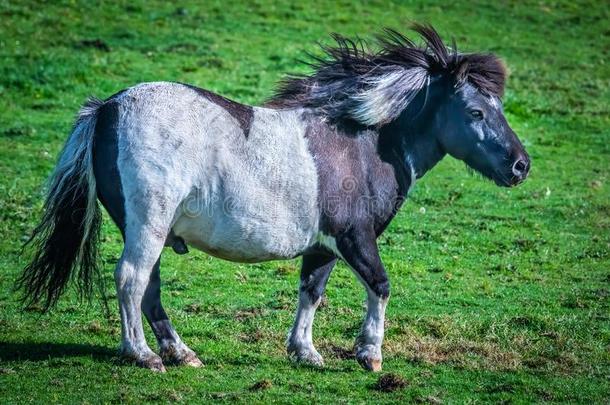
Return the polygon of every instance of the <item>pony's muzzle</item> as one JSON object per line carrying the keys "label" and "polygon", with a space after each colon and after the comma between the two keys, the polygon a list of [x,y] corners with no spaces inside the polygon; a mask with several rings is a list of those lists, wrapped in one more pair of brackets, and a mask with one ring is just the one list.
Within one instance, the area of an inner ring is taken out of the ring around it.
{"label": "pony's muzzle", "polygon": [[516,185],[520,183],[525,180],[529,172],[530,166],[530,161],[528,157],[524,155],[517,158],[515,162],[513,163],[512,168],[513,181],[513,185]]}

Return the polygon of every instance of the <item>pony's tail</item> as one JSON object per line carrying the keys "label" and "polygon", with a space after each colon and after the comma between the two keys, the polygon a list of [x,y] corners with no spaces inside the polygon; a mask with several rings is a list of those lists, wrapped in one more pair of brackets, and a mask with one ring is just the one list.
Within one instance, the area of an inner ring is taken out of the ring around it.
{"label": "pony's tail", "polygon": [[54,306],[64,291],[71,278],[75,280],[80,296],[88,298],[92,296],[94,279],[99,280],[97,250],[101,220],[101,212],[97,202],[96,184],[92,163],[92,150],[97,113],[103,102],[97,99],[90,99],[81,109],[71,134],[61,153],[56,167],[50,179],[48,192],[44,205],[44,213],[40,223],[24,246],[32,248],[33,252],[32,259],[16,282],[16,287],[23,291],[22,301],[28,306],[39,306],[45,311]]}

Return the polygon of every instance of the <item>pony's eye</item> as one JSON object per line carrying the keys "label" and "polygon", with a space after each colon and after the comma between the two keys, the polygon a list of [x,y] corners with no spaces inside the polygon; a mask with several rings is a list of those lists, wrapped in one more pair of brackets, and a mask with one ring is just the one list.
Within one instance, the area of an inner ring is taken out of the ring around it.
{"label": "pony's eye", "polygon": [[469,111],[469,113],[473,119],[478,120],[482,120],[484,116],[482,111],[477,109]]}

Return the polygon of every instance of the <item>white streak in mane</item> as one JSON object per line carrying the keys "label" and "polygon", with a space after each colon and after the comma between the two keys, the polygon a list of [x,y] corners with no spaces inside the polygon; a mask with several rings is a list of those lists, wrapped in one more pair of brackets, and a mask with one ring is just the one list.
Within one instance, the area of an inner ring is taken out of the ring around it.
{"label": "white streak in mane", "polygon": [[352,118],[365,125],[374,125],[388,123],[397,117],[429,82],[429,74],[426,69],[418,67],[408,69],[400,68],[385,74],[371,76],[364,81],[367,85],[365,90],[353,96],[356,105],[351,111]]}

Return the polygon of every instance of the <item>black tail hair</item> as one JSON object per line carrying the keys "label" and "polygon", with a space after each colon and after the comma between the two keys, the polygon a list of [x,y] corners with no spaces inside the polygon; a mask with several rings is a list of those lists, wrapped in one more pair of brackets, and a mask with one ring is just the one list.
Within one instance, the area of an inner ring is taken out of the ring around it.
{"label": "black tail hair", "polygon": [[16,282],[16,288],[23,290],[22,301],[29,307],[39,304],[45,312],[54,306],[64,291],[70,279],[74,279],[81,297],[91,298],[95,279],[99,280],[98,251],[99,232],[101,223],[101,212],[97,202],[96,186],[92,165],[93,138],[97,113],[103,102],[92,98],[84,105],[79,114],[70,137],[64,147],[55,170],[50,179],[49,189],[44,205],[44,213],[40,223],[24,246],[34,250],[32,259]]}

